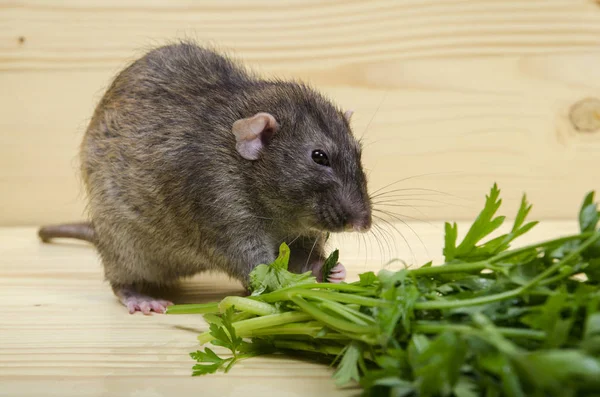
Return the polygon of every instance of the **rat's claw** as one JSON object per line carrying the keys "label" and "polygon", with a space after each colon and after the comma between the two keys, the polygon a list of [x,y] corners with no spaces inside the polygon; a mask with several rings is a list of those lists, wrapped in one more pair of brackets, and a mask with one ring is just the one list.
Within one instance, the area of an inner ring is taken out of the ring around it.
{"label": "rat's claw", "polygon": [[346,270],[344,266],[340,263],[339,263],[334,267],[332,268],[328,277],[328,282],[333,283],[339,283],[345,280],[346,276]]}
{"label": "rat's claw", "polygon": [[126,303],[125,303],[128,310],[130,314],[132,314],[136,312],[139,308],[135,302],[131,301]]}
{"label": "rat's claw", "polygon": [[142,301],[139,305],[139,307],[142,313],[146,314],[144,315],[149,315],[150,313],[151,308],[150,307],[150,303],[147,301]]}
{"label": "rat's claw", "polygon": [[166,310],[168,306],[173,305],[173,303],[169,301],[162,300],[159,300],[150,302],[153,311],[157,313],[165,313]]}

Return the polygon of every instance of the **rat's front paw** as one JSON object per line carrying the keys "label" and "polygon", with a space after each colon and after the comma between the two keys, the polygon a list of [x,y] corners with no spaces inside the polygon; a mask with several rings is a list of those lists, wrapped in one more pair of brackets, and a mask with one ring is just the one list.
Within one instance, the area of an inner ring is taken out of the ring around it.
{"label": "rat's front paw", "polygon": [[337,265],[332,268],[328,277],[327,281],[331,283],[339,283],[345,280],[346,276],[346,270],[344,266],[340,263],[337,264]]}
{"label": "rat's front paw", "polygon": [[324,260],[320,260],[313,263],[310,267],[310,269],[318,282],[340,283],[345,280],[346,276],[346,270],[344,266],[340,263],[339,263],[331,269],[329,274],[327,280],[323,280],[323,270]]}

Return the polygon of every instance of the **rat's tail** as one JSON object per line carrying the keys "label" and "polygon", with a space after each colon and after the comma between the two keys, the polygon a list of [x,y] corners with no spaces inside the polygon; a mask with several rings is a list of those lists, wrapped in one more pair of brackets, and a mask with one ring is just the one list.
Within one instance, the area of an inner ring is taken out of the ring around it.
{"label": "rat's tail", "polygon": [[79,223],[62,224],[54,225],[49,225],[41,227],[38,232],[38,235],[44,243],[56,238],[69,238],[87,241],[93,244],[95,243],[95,232],[92,224],[88,222],[81,222]]}

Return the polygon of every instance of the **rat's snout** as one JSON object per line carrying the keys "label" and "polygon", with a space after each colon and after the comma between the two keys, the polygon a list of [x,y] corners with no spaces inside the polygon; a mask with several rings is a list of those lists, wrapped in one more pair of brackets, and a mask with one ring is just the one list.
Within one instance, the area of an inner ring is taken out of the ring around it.
{"label": "rat's snout", "polygon": [[372,211],[370,198],[364,189],[356,189],[349,192],[347,191],[341,196],[340,203],[344,214],[343,219],[343,227],[346,232],[355,232],[366,233],[371,229],[372,223]]}
{"label": "rat's snout", "polygon": [[362,233],[367,232],[370,230],[372,223],[372,217],[370,211],[361,211],[360,213],[350,217],[349,218],[345,226],[347,231],[361,232]]}
{"label": "rat's snout", "polygon": [[372,225],[372,220],[371,207],[369,202],[343,202],[342,205],[344,208],[345,215],[344,220],[344,228],[349,232],[359,232],[363,233],[369,231]]}

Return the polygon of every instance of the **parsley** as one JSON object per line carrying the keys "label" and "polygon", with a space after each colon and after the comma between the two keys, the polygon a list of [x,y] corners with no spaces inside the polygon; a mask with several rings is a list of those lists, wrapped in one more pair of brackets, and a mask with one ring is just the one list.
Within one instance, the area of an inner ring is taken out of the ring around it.
{"label": "parsley", "polygon": [[[591,396],[600,389],[600,216],[593,191],[585,196],[578,214],[580,233],[511,249],[512,243],[538,223],[526,220],[532,207],[524,194],[509,233],[492,236],[506,220],[498,212],[502,204],[499,188],[495,184],[487,195],[483,208],[460,242],[457,223],[445,223],[444,263],[435,267],[431,262],[412,270],[369,272],[360,274],[357,282],[337,284],[318,283],[310,273],[294,274],[288,271],[289,247],[282,243],[276,262],[257,266],[251,274],[252,295],[248,297],[228,297],[211,304],[170,306],[168,313],[202,313],[210,329],[197,337],[201,345],[208,343],[230,351],[230,357],[220,356],[208,347],[191,354],[194,361],[193,376],[229,371],[240,360],[262,354],[282,354],[301,353],[320,360],[325,359],[334,367],[333,380],[338,386],[359,385],[366,396],[527,396],[532,395]],[[325,262],[322,276],[324,280],[337,261],[339,253],[336,249]]]}
{"label": "parsley", "polygon": [[332,269],[337,265],[339,257],[339,250],[335,249],[324,262],[322,269],[322,279],[323,281],[327,280]]}
{"label": "parsley", "polygon": [[248,343],[237,336],[235,329],[233,325],[234,319],[235,308],[232,306],[226,309],[222,317],[217,321],[210,322],[209,329],[209,334],[214,338],[210,341],[213,345],[223,347],[231,351],[232,357],[225,359],[219,357],[214,351],[207,347],[202,351],[197,351],[190,354],[191,358],[198,362],[193,368],[193,376],[204,375],[214,373],[220,370],[227,373],[234,364],[241,360],[263,354],[269,354],[272,350],[271,346],[259,342],[255,343]]}
{"label": "parsley", "polygon": [[271,292],[276,290],[294,285],[305,283],[313,283],[317,281],[310,271],[300,274],[292,273],[288,271],[288,263],[290,254],[290,250],[286,243],[282,243],[279,251],[279,255],[273,263],[269,265],[265,264],[260,264],[251,272],[250,279],[250,287],[252,291],[252,295],[255,296],[265,293]]}

